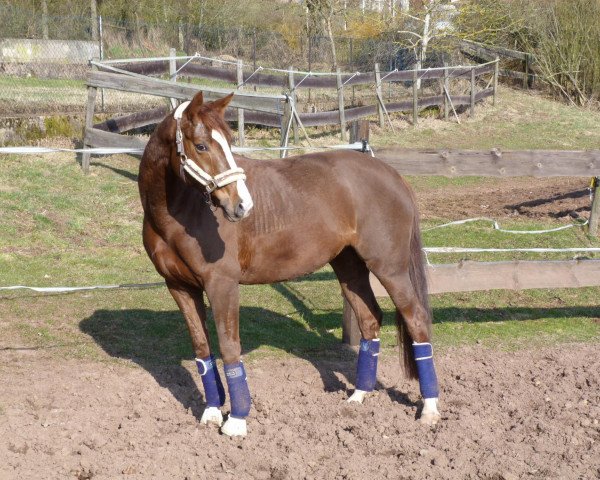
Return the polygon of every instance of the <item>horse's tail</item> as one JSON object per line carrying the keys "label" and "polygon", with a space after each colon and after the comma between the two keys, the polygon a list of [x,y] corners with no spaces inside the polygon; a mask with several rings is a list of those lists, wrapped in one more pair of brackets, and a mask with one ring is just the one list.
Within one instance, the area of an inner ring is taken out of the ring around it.
{"label": "horse's tail", "polygon": [[[419,213],[415,211],[410,242],[409,276],[418,301],[426,313],[426,319],[429,336],[431,336],[432,318],[432,313],[429,304],[427,279],[425,267],[423,261],[423,256],[421,236],[419,221]],[[409,378],[417,379],[417,369],[416,362],[414,358],[412,343],[413,341],[409,334],[403,316],[397,309],[396,320],[399,336],[401,336],[403,347],[403,361],[406,374]]]}

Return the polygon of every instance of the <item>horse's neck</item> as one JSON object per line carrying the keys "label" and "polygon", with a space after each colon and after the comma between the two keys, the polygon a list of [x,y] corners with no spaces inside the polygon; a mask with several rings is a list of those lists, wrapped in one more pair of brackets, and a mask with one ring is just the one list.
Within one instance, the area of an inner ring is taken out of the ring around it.
{"label": "horse's neck", "polygon": [[209,210],[209,207],[198,191],[184,184],[182,180],[172,171],[169,165],[166,163],[162,165],[153,165],[154,169],[148,177],[150,181],[145,192],[145,212],[152,218],[153,222],[159,230],[165,231],[172,228],[176,224],[181,224],[180,218],[192,209],[196,211],[196,216],[199,217],[204,214],[204,210]]}

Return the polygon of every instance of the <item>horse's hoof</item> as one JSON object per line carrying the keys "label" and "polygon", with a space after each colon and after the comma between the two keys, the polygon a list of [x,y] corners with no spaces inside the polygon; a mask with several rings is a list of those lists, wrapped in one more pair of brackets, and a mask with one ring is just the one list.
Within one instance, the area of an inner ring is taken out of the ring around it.
{"label": "horse's hoof", "polygon": [[230,437],[237,436],[247,436],[247,424],[245,419],[241,419],[230,417],[226,421],[221,428],[221,433]]}
{"label": "horse's hoof", "polygon": [[421,415],[420,420],[421,424],[429,426],[433,426],[437,424],[440,420],[441,419],[441,415],[439,413],[435,412],[428,412],[430,413],[423,414]]}
{"label": "horse's hoof", "polygon": [[360,390],[357,389],[348,399],[347,402],[350,403],[354,402],[362,404],[368,392]]}
{"label": "horse's hoof", "polygon": [[431,426],[435,425],[440,421],[441,417],[437,407],[437,398],[430,398],[428,399],[424,399],[424,405],[422,413],[421,412],[420,422],[425,425]]}
{"label": "horse's hoof", "polygon": [[218,407],[206,407],[203,413],[201,418],[200,423],[206,425],[211,424],[215,424],[220,427],[223,425],[223,417],[222,413]]}

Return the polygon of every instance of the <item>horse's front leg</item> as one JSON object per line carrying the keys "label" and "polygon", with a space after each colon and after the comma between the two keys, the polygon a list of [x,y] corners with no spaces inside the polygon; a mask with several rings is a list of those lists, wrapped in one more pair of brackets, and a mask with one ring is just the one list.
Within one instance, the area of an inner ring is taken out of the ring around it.
{"label": "horse's front leg", "polygon": [[239,283],[223,277],[213,278],[206,285],[206,290],[212,309],[218,336],[221,354],[224,363],[224,367],[231,405],[231,411],[227,421],[222,425],[221,432],[229,436],[245,436],[247,432],[246,418],[250,412],[251,400],[244,366],[241,360],[241,346],[239,334]]}
{"label": "horse's front leg", "polygon": [[225,394],[222,382],[213,356],[210,351],[209,338],[206,326],[206,312],[202,289],[193,289],[176,285],[168,281],[167,285],[170,292],[184,316],[190,335],[196,358],[197,367],[203,383],[206,406],[200,421],[203,424],[213,423],[221,426],[223,422],[223,417],[220,407],[224,404]]}

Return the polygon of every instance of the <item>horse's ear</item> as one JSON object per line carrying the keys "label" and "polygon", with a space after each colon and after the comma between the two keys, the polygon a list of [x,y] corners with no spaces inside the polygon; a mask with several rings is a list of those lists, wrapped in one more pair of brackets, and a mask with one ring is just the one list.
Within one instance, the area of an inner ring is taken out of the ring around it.
{"label": "horse's ear", "polygon": [[233,92],[228,95],[224,97],[214,101],[210,103],[211,109],[212,109],[216,111],[220,116],[224,116],[224,111],[225,109],[231,101],[233,98],[234,94]]}
{"label": "horse's ear", "polygon": [[203,103],[203,93],[204,92],[200,91],[193,97],[190,104],[185,110],[187,114],[190,119],[195,115]]}

